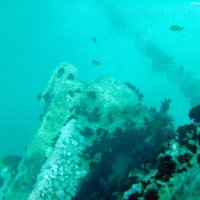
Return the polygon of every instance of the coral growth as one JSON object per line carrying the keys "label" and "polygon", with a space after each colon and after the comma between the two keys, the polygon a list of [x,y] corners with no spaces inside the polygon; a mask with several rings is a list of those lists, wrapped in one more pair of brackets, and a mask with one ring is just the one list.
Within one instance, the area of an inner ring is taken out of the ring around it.
{"label": "coral growth", "polygon": [[[44,200],[92,200],[107,199],[111,200],[120,199],[129,200],[133,199],[138,200],[176,199],[180,196],[186,199],[186,192],[182,193],[183,185],[177,183],[181,178],[190,186],[196,189],[192,183],[188,182],[188,178],[183,179],[185,174],[195,174],[200,161],[199,140],[199,128],[197,123],[179,127],[175,133],[172,118],[168,114],[171,100],[167,99],[161,102],[160,111],[153,108],[148,108],[142,104],[142,94],[132,84],[106,77],[97,79],[86,84],[77,80],[77,69],[73,66],[65,63],[57,67],[46,90],[37,97],[44,106],[44,110],[41,125],[31,144],[27,147],[27,151],[20,163],[13,168],[13,173],[6,173],[0,180],[0,197],[6,200],[15,199]],[[200,182],[197,177],[195,183]],[[11,161],[11,158],[6,160]]]}

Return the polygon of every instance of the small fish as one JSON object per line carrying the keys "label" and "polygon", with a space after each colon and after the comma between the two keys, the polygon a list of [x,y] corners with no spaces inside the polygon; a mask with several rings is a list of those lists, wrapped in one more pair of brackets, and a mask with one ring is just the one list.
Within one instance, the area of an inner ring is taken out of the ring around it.
{"label": "small fish", "polygon": [[169,27],[170,30],[176,32],[180,32],[184,31],[184,27],[182,26],[177,25],[173,25]]}
{"label": "small fish", "polygon": [[92,37],[92,40],[95,44],[97,42],[97,38],[96,37]]}
{"label": "small fish", "polygon": [[102,65],[102,63],[98,60],[93,59],[92,61],[92,65],[98,67]]}
{"label": "small fish", "polygon": [[133,178],[134,177],[137,181],[138,179],[138,181],[143,179],[145,176],[146,175],[144,171],[140,169],[134,168],[129,172],[128,177],[129,178]]}

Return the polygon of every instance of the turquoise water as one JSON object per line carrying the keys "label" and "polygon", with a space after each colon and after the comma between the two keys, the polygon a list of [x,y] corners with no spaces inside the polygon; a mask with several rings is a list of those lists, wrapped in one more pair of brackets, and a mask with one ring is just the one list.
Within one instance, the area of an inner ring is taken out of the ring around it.
{"label": "turquoise water", "polygon": [[[192,105],[191,97],[196,88],[196,84],[191,86],[186,99],[181,74],[175,72],[173,81],[167,70],[161,72],[152,69],[151,57],[147,56],[142,50],[145,41],[151,41],[163,52],[170,56],[175,63],[174,68],[182,66],[186,69],[184,76],[188,76],[188,84],[200,78],[199,58],[200,34],[200,5],[191,3],[191,1],[180,1],[160,3],[156,1],[137,1],[140,3],[132,3],[132,1],[59,1],[35,1],[25,0],[20,2],[1,0],[0,5],[0,88],[1,93],[0,104],[0,157],[10,154],[22,154],[34,135],[40,124],[38,119],[42,109],[36,97],[40,92],[44,90],[55,67],[61,63],[66,61],[78,66],[80,80],[88,81],[98,76],[111,76],[125,81],[129,81],[136,85],[144,95],[144,103],[148,106],[155,106],[159,108],[160,102],[167,98],[172,99],[171,113],[174,117],[176,126],[189,122],[187,114]],[[180,32],[170,31],[169,26],[174,25],[184,26],[184,31]],[[101,62],[101,66],[94,66],[91,60],[97,60]],[[92,39],[96,37],[96,42]]]}

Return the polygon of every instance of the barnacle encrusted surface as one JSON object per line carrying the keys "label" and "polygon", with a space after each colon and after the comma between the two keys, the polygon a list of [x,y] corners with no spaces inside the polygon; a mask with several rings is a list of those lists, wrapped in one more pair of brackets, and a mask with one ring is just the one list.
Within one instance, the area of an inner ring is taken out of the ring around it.
{"label": "barnacle encrusted surface", "polygon": [[129,178],[132,180],[135,169],[142,166],[145,161],[150,158],[162,148],[164,143],[173,135],[173,126],[170,118],[167,113],[167,109],[162,109],[158,111],[148,108],[142,104],[142,94],[128,84],[116,79],[107,77],[99,78],[88,83],[83,83],[78,80],[77,75],[77,68],[67,63],[64,63],[57,67],[46,89],[38,98],[45,108],[41,118],[42,122],[31,144],[27,147],[27,151],[19,165],[18,170],[15,176],[9,176],[2,188],[1,195],[3,199],[8,200],[20,199],[23,200],[38,200],[42,199],[47,200],[54,200],[83,199],[87,200],[100,199],[116,199],[117,194],[122,195],[131,185]]}

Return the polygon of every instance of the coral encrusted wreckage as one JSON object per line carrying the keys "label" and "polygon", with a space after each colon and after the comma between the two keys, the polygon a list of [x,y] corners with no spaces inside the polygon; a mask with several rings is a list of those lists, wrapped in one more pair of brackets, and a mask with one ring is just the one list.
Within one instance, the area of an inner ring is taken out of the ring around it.
{"label": "coral encrusted wreckage", "polygon": [[[199,131],[198,124],[194,123],[180,127],[175,132],[171,116],[167,112],[170,106],[171,99],[162,100],[160,110],[146,107],[142,101],[143,96],[136,87],[129,83],[106,77],[99,78],[88,83],[84,83],[78,80],[76,67],[67,63],[64,63],[57,67],[45,91],[37,97],[44,106],[44,110],[41,116],[41,125],[32,141],[28,147],[24,156],[18,165],[18,169],[14,171],[8,170],[1,171],[0,199],[5,200],[83,200],[138,200],[143,199],[147,200],[168,199],[172,200],[185,199],[191,199],[191,193],[198,199],[200,195],[196,184],[200,184],[200,177],[195,175],[199,173],[200,154],[199,149]],[[194,191],[189,193],[185,190],[190,186]]]}

